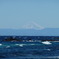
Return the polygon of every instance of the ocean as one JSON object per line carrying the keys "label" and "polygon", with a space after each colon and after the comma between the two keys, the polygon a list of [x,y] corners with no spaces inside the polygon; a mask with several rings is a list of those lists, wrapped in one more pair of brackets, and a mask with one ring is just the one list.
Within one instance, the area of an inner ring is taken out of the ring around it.
{"label": "ocean", "polygon": [[[46,41],[26,42],[24,41],[24,42],[18,42],[18,41],[12,42],[12,41],[4,41],[7,38],[11,36],[0,36],[0,38],[1,40],[0,40],[0,59],[13,59],[14,58],[14,59],[59,59],[59,42],[58,41],[47,41],[47,40]],[[45,40],[45,38],[47,39],[47,38],[52,39],[54,40],[55,37],[54,37],[53,38],[49,36],[49,37],[46,37],[45,36],[43,37],[42,35],[41,38],[40,38],[40,36],[36,36],[36,37],[35,36],[32,37],[32,36],[31,37],[28,37],[26,36],[24,37],[24,36],[18,36],[16,37],[17,39],[20,39],[21,38],[22,40],[25,40],[30,38],[34,40],[38,40],[39,39],[39,40],[43,40],[44,39]],[[15,36],[13,38],[15,38]],[[58,37],[57,37],[59,39]],[[39,38],[38,38],[39,37]],[[40,38],[40,39],[39,38]],[[57,39],[56,39],[57,40]]]}

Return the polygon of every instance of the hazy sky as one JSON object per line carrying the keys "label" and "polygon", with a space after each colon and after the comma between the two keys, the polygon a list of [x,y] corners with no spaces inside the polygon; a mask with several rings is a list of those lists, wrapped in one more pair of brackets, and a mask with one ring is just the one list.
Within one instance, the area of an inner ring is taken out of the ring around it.
{"label": "hazy sky", "polygon": [[44,27],[47,28],[59,28],[59,0],[0,0],[0,28],[18,28],[18,29],[27,24],[31,24],[32,26],[32,22],[39,24],[39,25]]}

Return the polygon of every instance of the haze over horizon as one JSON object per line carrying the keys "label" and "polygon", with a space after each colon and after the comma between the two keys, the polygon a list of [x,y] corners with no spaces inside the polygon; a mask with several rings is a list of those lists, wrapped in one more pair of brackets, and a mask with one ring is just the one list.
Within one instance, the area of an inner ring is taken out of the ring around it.
{"label": "haze over horizon", "polygon": [[[0,0],[0,28],[4,28],[5,30],[5,28],[9,29],[7,28],[14,29],[29,28],[35,28],[33,27],[37,28],[41,28],[39,29],[46,28],[59,28],[59,0]],[[37,23],[35,24],[33,26],[33,23]]]}

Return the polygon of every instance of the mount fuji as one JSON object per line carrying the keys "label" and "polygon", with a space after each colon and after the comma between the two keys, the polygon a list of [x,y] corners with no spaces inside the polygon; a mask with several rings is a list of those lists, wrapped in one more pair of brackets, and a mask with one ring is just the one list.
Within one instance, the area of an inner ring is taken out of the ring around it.
{"label": "mount fuji", "polygon": [[45,28],[43,27],[38,24],[34,22],[27,24],[21,27],[24,29],[30,29],[41,30]]}
{"label": "mount fuji", "polygon": [[35,23],[31,23],[33,24],[28,24],[21,27],[23,28],[19,29],[0,29],[0,36],[15,36],[13,35],[18,36],[59,36],[59,28],[45,28]]}

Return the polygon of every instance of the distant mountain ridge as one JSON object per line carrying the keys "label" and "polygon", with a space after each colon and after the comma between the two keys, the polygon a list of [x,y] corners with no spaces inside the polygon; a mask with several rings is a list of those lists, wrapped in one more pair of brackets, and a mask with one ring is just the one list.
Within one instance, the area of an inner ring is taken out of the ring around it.
{"label": "distant mountain ridge", "polygon": [[8,35],[12,36],[10,35],[21,36],[59,36],[59,28],[45,28],[41,30],[31,29],[0,29],[0,36],[10,36]]}

